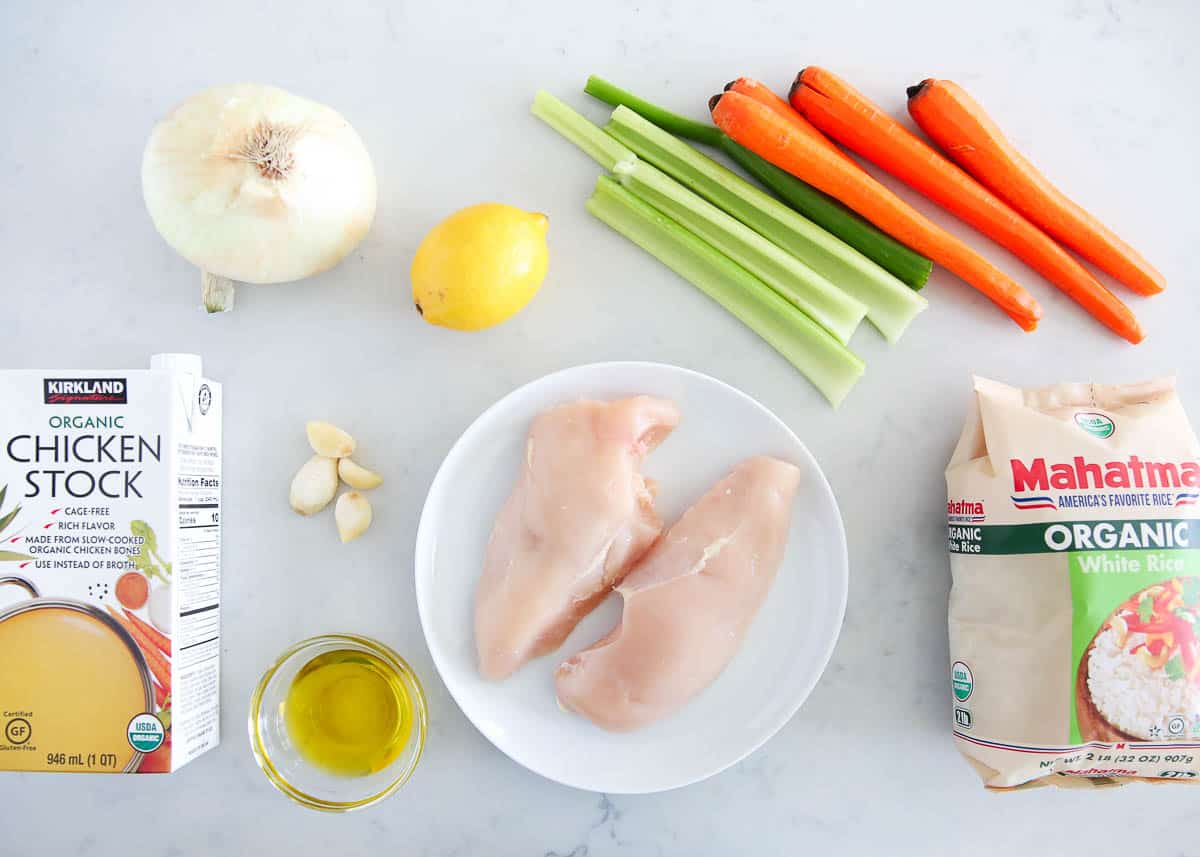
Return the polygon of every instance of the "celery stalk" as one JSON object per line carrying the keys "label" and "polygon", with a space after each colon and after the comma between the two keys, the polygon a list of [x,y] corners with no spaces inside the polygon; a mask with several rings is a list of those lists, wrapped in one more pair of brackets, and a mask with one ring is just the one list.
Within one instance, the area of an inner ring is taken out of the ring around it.
{"label": "celery stalk", "polygon": [[895,342],[915,316],[927,307],[927,301],[888,272],[834,236],[812,223],[779,201],[623,105],[616,108],[605,130],[635,153],[784,250],[867,306],[867,317],[889,342]]}
{"label": "celery stalk", "polygon": [[[547,93],[539,91],[534,102],[534,113],[616,175],[620,182],[760,278],[833,334],[841,343],[846,344],[866,312],[865,306],[830,283],[825,278],[748,227],[645,162],[568,106]],[[616,148],[604,142],[609,139]]]}
{"label": "celery stalk", "polygon": [[531,112],[594,159],[606,170],[613,170],[620,164],[631,164],[637,161],[636,155],[626,147],[554,96],[540,89],[535,95]]}
{"label": "celery stalk", "polygon": [[812,382],[836,408],[866,369],[862,361],[825,331],[752,274],[607,176],[601,176],[586,206],[593,215],[658,259],[733,314],[775,349]]}
{"label": "celery stalk", "polygon": [[892,238],[836,200],[742,147],[711,124],[689,119],[645,100],[593,74],[587,81],[584,92],[614,107],[624,105],[664,130],[678,137],[720,149],[769,190],[802,215],[837,237],[888,271],[914,290],[922,289],[928,278],[932,267],[929,260]]}
{"label": "celery stalk", "polygon": [[631,165],[620,165],[614,173],[618,181],[636,195],[750,272],[792,303],[828,331],[842,344],[846,344],[866,313],[864,305],[837,288],[806,265],[731,216],[700,197],[646,162],[639,161]]}

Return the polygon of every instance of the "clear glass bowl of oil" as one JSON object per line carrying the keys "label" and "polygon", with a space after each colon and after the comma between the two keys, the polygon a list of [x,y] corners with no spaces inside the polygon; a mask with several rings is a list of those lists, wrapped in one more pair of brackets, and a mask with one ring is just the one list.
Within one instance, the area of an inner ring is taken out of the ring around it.
{"label": "clear glass bowl of oil", "polygon": [[414,672],[398,654],[377,641],[349,634],[330,634],[301,641],[283,652],[261,679],[251,699],[248,727],[252,750],[261,769],[275,787],[302,806],[340,813],[371,805],[394,793],[410,778],[422,754],[428,726],[425,695]]}

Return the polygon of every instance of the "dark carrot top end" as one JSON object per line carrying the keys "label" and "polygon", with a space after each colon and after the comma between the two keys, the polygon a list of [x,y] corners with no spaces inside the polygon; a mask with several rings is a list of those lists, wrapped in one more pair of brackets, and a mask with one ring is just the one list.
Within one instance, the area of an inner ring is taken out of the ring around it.
{"label": "dark carrot top end", "polygon": [[803,68],[796,76],[792,84],[789,89],[789,102],[794,92],[803,85],[802,77],[804,72]]}
{"label": "dark carrot top end", "polygon": [[714,110],[721,98],[724,93],[719,93],[714,95],[709,99],[708,106],[710,111]]}

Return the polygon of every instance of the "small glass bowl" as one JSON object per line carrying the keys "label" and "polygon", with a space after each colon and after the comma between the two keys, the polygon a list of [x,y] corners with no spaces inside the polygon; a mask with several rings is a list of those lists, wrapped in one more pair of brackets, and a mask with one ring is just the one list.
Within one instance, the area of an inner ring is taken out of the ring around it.
{"label": "small glass bowl", "polygon": [[[377,641],[350,634],[329,634],[303,640],[285,650],[263,676],[251,697],[248,725],[250,742],[256,761],[268,779],[277,789],[302,806],[329,812],[344,812],[369,806],[393,794],[410,778],[421,756],[427,732],[427,710],[424,692],[415,673],[397,653]],[[361,777],[338,776],[319,769],[303,757],[291,741],[283,716],[283,705],[295,675],[316,656],[346,649],[375,655],[394,669],[404,685],[413,707],[406,715],[411,716],[412,730],[408,744],[391,765],[375,773]]]}

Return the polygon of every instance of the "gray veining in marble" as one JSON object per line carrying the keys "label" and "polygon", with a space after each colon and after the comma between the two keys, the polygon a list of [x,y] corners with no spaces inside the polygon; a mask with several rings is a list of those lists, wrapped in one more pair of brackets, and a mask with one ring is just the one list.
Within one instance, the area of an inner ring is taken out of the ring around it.
{"label": "gray veining in marble", "polygon": [[[1018,383],[1131,379],[1179,369],[1185,402],[1200,416],[1200,372],[1196,358],[1200,101],[1200,6],[1188,0],[1011,0],[1005,3],[869,2],[419,2],[50,2],[7,0],[0,6],[0,200],[0,367],[140,366],[154,350],[197,350],[227,389],[222,746],[169,779],[0,775],[0,854],[116,854],[567,855],[1019,854],[1197,855],[1198,792],[1174,787],[987,795],[949,741],[942,469],[958,431],[972,370]],[[849,610],[833,663],[805,706],[778,736],[740,765],[698,786],[655,796],[609,797],[564,789],[532,775],[497,753],[462,716],[435,676],[414,610],[411,559],[417,516],[436,466],[459,433],[484,407],[515,386],[563,366],[617,358],[670,361],[718,376],[765,402],[798,432],[826,469],[844,512],[852,562]],[[1131,301],[1151,335],[1140,348],[1125,347],[1012,257],[957,224],[950,227],[1034,289],[1047,312],[1040,332],[1026,337],[962,284],[939,272],[926,290],[933,306],[898,347],[864,329],[852,343],[870,368],[841,411],[833,413],[787,364],[688,286],[590,218],[581,206],[598,169],[527,114],[532,92],[545,86],[599,119],[604,112],[579,91],[591,71],[700,117],[708,96],[740,73],[784,87],[804,63],[829,65],[899,115],[905,86],[932,74],[964,82],[1042,168],[1156,262],[1172,283],[1163,297]],[[304,284],[242,291],[235,313],[210,319],[197,312],[196,275],[158,239],[142,207],[138,178],[142,144],[154,119],[199,87],[242,79],[274,83],[333,105],[354,122],[373,154],[380,185],[379,217],[367,241],[340,268]],[[301,811],[272,790],[252,762],[244,730],[249,691],[268,660],[294,639],[337,628],[377,636],[410,657],[429,687],[432,726],[427,755],[409,788],[384,805],[343,818]],[[550,213],[551,275],[542,295],[513,322],[483,334],[458,336],[421,324],[409,303],[406,268],[421,234],[448,211],[488,198]],[[329,520],[300,520],[286,509],[284,487],[305,451],[301,422],[317,414],[350,423],[388,482],[376,494],[377,525],[365,540],[343,548]]]}

